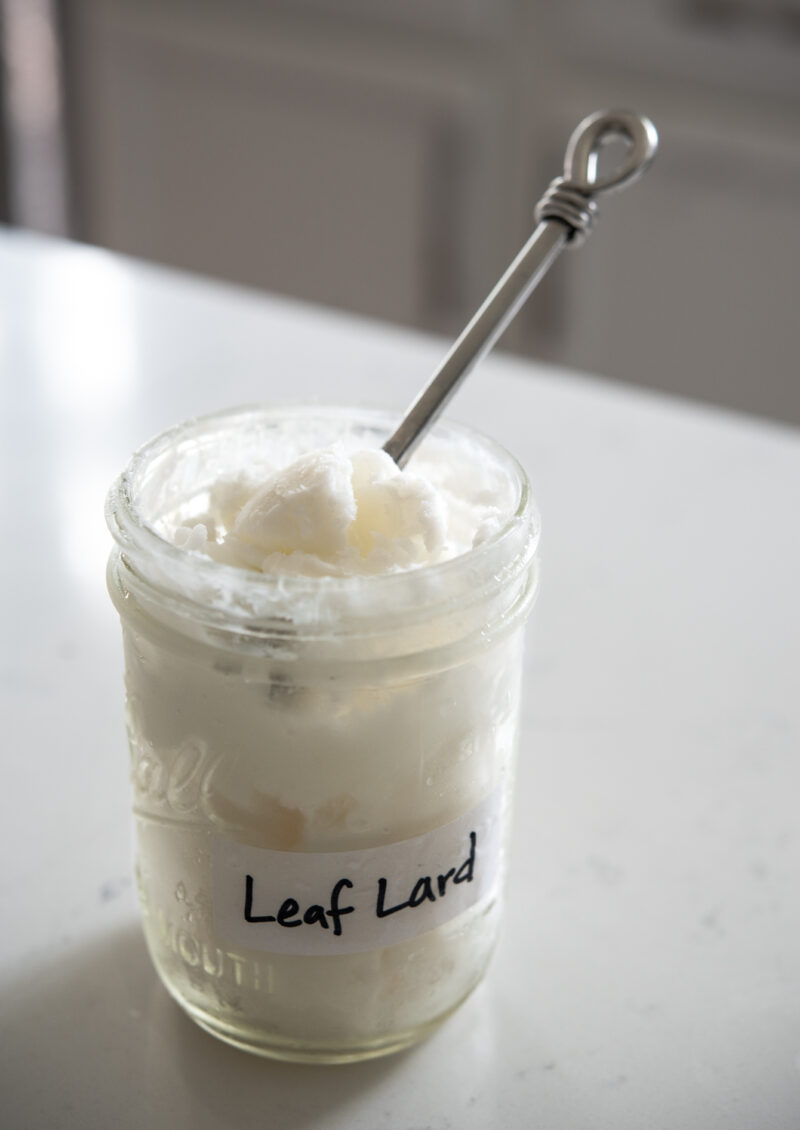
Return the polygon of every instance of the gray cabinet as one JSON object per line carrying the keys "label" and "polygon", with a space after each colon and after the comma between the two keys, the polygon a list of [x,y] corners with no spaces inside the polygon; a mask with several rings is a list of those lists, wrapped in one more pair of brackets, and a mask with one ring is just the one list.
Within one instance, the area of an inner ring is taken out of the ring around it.
{"label": "gray cabinet", "polygon": [[80,226],[85,238],[119,250],[401,322],[437,327],[453,319],[480,285],[480,256],[502,241],[502,225],[491,205],[498,195],[504,96],[491,73],[476,77],[467,65],[399,50],[381,38],[367,42],[322,34],[313,24],[289,25],[254,5],[162,4],[85,0],[70,7],[68,57],[70,65]]}
{"label": "gray cabinet", "polygon": [[304,0],[260,4],[240,0],[63,0],[77,234],[115,249],[347,309],[451,333],[466,319],[530,229],[533,204],[558,168],[569,131],[581,116],[603,105],[626,104],[650,113],[661,129],[662,151],[652,173],[626,195],[603,202],[597,231],[579,256],[565,256],[507,337],[506,346],[571,366],[800,423],[800,395],[795,344],[800,265],[800,8],[785,4],[780,32],[756,0],[730,8],[697,0],[564,0],[564,4],[439,0],[429,3]]}

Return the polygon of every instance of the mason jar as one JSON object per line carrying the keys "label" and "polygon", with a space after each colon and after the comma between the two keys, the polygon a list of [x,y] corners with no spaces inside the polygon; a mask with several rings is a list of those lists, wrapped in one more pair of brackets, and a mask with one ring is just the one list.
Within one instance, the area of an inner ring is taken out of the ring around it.
{"label": "mason jar", "polygon": [[260,454],[300,431],[311,448],[340,440],[377,449],[392,429],[394,416],[357,409],[254,409],[224,413],[179,425],[140,448],[108,494],[107,520],[115,541],[108,565],[108,588],[122,621],[139,893],[146,941],[154,964],[168,991],[200,1026],[233,1045],[268,1056],[298,1061],[345,1062],[385,1054],[419,1041],[457,1007],[481,980],[498,936],[518,729],[524,622],[535,598],[538,522],[525,473],[513,457],[491,440],[459,425],[439,425],[419,449],[502,486],[510,505],[497,529],[461,556],[401,573],[351,576],[267,575],[223,563],[174,545],[163,532],[173,516],[199,514],[215,482],[259,465]]}

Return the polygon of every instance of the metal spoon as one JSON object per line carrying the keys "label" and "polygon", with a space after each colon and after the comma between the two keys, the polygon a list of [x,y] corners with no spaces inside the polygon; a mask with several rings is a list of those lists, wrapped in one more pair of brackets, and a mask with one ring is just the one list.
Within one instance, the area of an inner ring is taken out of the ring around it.
{"label": "metal spoon", "polygon": [[[563,176],[555,178],[535,208],[536,229],[451,348],[383,448],[402,468],[427,430],[431,427],[468,373],[495,344],[561,251],[568,246],[579,246],[589,234],[598,208],[593,196],[618,189],[638,178],[654,159],[658,144],[658,134],[650,119],[625,111],[598,112],[582,120],[571,136],[566,149]],[[603,176],[598,176],[598,155],[603,145],[613,138],[627,141],[628,152],[619,168]]]}

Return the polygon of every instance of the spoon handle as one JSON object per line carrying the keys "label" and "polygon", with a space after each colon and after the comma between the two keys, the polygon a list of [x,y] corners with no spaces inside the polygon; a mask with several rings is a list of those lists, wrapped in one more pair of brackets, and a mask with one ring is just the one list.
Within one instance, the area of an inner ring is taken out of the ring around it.
{"label": "spoon handle", "polygon": [[[622,111],[599,112],[583,120],[570,137],[565,154],[564,175],[555,179],[535,208],[536,229],[449,350],[425,388],[421,391],[383,448],[402,468],[427,430],[432,426],[469,372],[494,345],[565,246],[579,246],[589,233],[598,209],[594,195],[619,188],[636,179],[647,168],[657,151],[658,137],[654,126],[646,117]],[[621,165],[611,172],[598,176],[598,155],[603,144],[613,138],[622,138],[629,146]]]}

